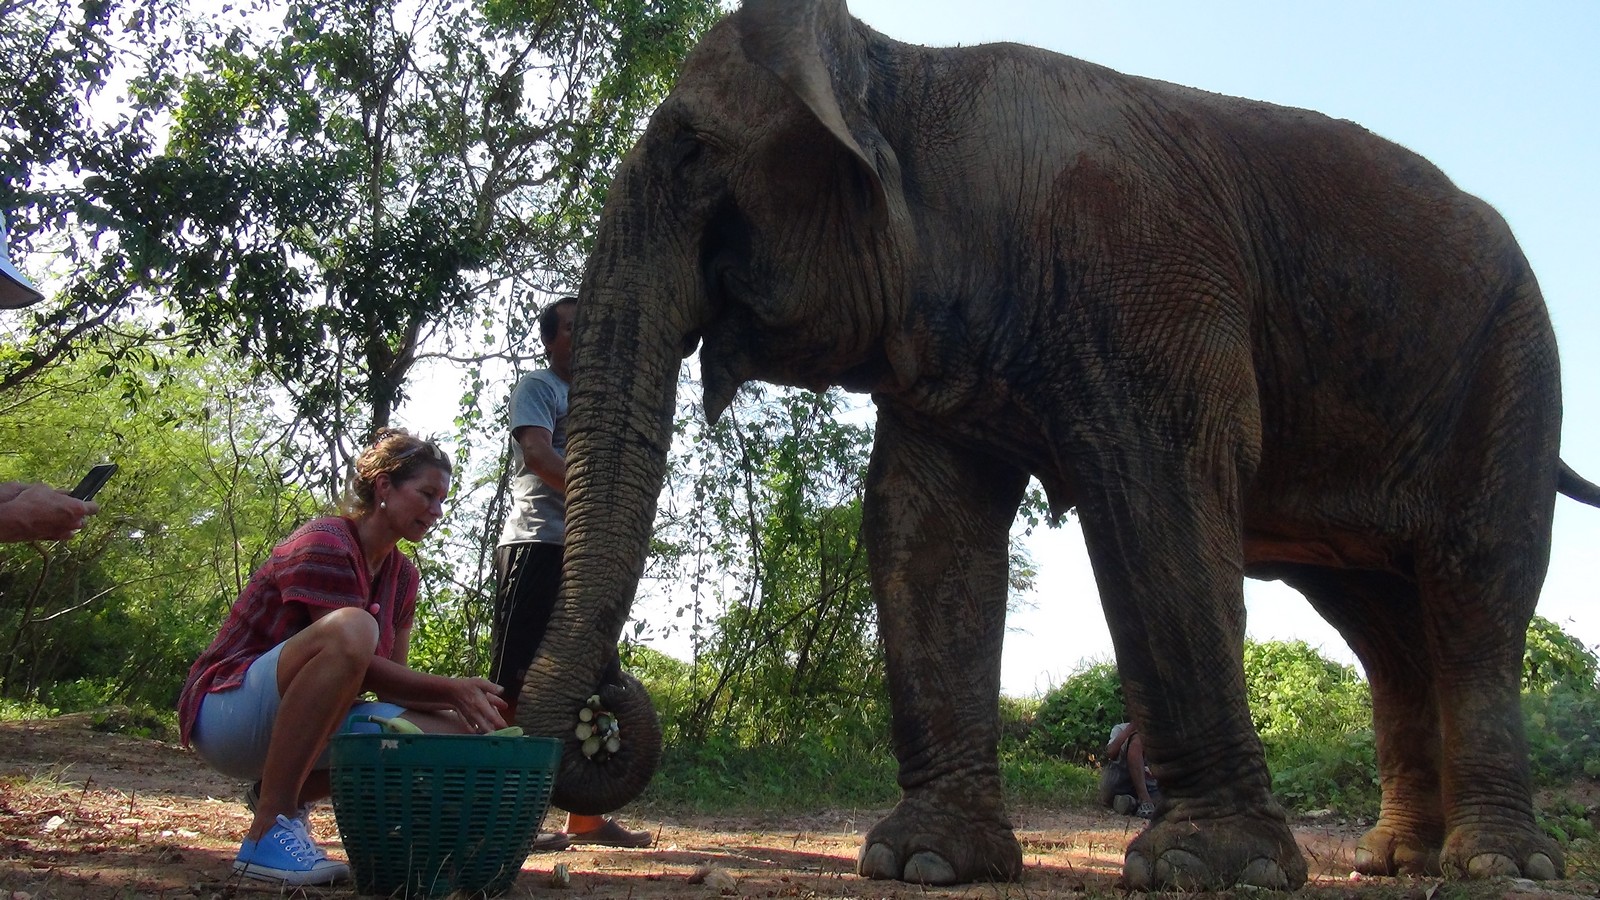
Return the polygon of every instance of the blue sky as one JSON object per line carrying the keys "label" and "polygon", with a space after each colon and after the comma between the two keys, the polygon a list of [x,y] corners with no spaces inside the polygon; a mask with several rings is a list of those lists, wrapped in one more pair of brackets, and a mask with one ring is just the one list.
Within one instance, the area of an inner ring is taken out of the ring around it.
{"label": "blue sky", "polygon": [[[1431,159],[1464,189],[1489,201],[1505,216],[1534,266],[1552,313],[1562,351],[1565,415],[1563,458],[1592,480],[1600,480],[1600,349],[1585,346],[1600,326],[1600,27],[1600,3],[1585,0],[1509,4],[1474,2],[1219,3],[1049,0],[855,0],[850,11],[876,30],[911,44],[947,45],[1010,41],[1037,45],[1128,72],[1218,92],[1308,108],[1354,121]],[[1077,529],[1071,526],[1029,539],[1040,573],[1032,608],[1013,615],[1002,669],[1005,693],[1026,696],[1057,683],[1085,658],[1111,658],[1110,645]],[[1600,511],[1563,499],[1558,501],[1551,569],[1538,610],[1592,645],[1600,644]],[[1339,660],[1352,661],[1342,642],[1297,594],[1279,585],[1248,582],[1250,633],[1257,638],[1303,638]]]}

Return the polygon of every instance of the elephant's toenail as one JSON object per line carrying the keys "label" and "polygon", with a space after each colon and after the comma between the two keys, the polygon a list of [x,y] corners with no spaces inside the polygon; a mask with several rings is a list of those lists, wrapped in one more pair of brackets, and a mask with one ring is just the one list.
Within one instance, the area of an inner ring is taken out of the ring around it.
{"label": "elephant's toenail", "polygon": [[1492,853],[1482,853],[1470,859],[1467,866],[1467,873],[1470,878],[1481,879],[1499,876],[1515,876],[1520,874],[1518,867],[1512,859],[1504,854]]}
{"label": "elephant's toenail", "polygon": [[1543,853],[1534,853],[1528,859],[1523,872],[1526,877],[1535,880],[1555,880],[1561,878],[1560,867],[1547,855]]}
{"label": "elephant's toenail", "polygon": [[1259,857],[1249,865],[1239,877],[1238,883],[1276,890],[1287,890],[1289,886],[1286,872],[1273,860]]}
{"label": "elephant's toenail", "polygon": [[1153,888],[1153,868],[1150,858],[1142,852],[1129,852],[1125,858],[1123,877],[1124,885],[1128,890],[1149,890]]}
{"label": "elephant's toenail", "polygon": [[878,880],[891,880],[899,878],[899,874],[896,855],[885,843],[874,843],[862,850],[858,865],[858,875]]}
{"label": "elephant's toenail", "polygon": [[930,851],[922,851],[913,855],[905,867],[903,880],[909,883],[929,885],[949,885],[957,882],[953,867],[941,856]]}
{"label": "elephant's toenail", "polygon": [[1209,870],[1203,860],[1188,851],[1173,849],[1161,854],[1155,865],[1155,880],[1162,887],[1168,887],[1181,891],[1194,891],[1203,889],[1208,886]]}

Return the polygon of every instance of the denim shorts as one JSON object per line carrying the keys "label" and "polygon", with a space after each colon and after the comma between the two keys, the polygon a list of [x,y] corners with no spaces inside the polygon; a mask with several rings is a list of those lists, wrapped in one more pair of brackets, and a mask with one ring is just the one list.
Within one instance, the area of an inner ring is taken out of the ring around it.
{"label": "denim shorts", "polygon": [[[282,643],[254,661],[249,668],[241,685],[226,691],[208,693],[203,699],[191,737],[191,745],[208,765],[222,774],[245,781],[258,780],[261,776],[281,701],[277,686],[277,667]],[[396,704],[380,702],[358,702],[351,707],[350,715],[393,717],[406,710]],[[324,747],[312,769],[328,769],[328,748]],[[366,730],[342,723],[339,730]],[[285,727],[294,727],[294,723],[284,723]]]}

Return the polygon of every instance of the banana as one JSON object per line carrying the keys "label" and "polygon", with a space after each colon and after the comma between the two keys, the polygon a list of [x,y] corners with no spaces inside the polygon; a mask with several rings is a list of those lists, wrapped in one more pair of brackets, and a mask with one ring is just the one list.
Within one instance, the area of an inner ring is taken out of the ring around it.
{"label": "banana", "polygon": [[423,730],[410,721],[400,717],[389,718],[377,716],[369,716],[371,721],[381,726],[386,732],[398,734],[423,734]]}

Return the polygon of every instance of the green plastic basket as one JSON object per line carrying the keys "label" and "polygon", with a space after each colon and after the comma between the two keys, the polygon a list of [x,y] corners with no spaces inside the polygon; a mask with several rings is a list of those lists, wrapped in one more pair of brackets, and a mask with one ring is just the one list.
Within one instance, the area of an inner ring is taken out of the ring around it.
{"label": "green plastic basket", "polygon": [[340,733],[331,739],[331,786],[336,818],[358,891],[363,894],[434,897],[460,891],[472,894],[498,894],[509,888],[527,858],[547,809],[561,753],[561,741],[549,738],[377,733]]}

